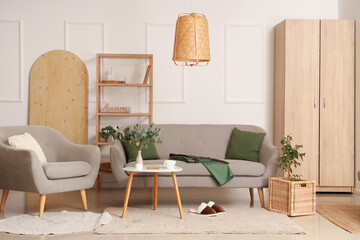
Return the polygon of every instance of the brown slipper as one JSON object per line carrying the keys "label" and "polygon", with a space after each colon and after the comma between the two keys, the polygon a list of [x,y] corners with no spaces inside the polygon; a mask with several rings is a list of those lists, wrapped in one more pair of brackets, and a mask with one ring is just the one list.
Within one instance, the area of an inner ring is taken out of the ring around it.
{"label": "brown slipper", "polygon": [[214,210],[217,214],[224,214],[225,212],[225,210],[220,206],[216,204],[214,203],[216,202],[210,201],[209,202],[207,205],[208,206]]}
{"label": "brown slipper", "polygon": [[204,203],[201,203],[199,207],[197,208],[199,209],[190,209],[189,212],[190,214],[194,214],[204,216],[216,216],[217,214],[215,210],[207,205],[207,204],[203,202]]}

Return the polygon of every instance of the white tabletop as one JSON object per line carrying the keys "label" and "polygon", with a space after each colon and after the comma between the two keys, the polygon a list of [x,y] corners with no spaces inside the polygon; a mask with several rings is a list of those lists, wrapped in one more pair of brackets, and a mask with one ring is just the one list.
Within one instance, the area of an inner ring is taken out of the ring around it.
{"label": "white tabletop", "polygon": [[142,169],[138,169],[134,167],[124,167],[123,169],[124,171],[133,172],[156,172],[160,173],[173,172],[178,172],[183,171],[183,168],[176,166],[172,169],[165,168],[167,167],[163,165],[160,165],[160,169],[148,169],[148,165],[143,165],[143,167]]}

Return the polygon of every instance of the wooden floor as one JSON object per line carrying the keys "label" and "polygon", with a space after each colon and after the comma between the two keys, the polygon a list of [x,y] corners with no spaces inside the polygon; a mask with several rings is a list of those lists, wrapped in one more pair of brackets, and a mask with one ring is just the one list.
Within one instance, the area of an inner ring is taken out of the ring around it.
{"label": "wooden floor", "polygon": [[[31,240],[50,239],[56,240],[61,239],[90,239],[111,239],[128,240],[149,239],[164,240],[217,239],[227,240],[240,239],[266,239],[270,240],[274,239],[303,240],[325,239],[327,240],[360,239],[360,235],[352,235],[333,224],[318,214],[309,216],[295,217],[291,218],[304,229],[308,233],[303,235],[235,235],[231,234],[219,235],[208,235],[204,234],[196,235],[191,234],[163,235],[127,235],[109,236],[95,235],[91,233],[85,233],[69,235],[51,236],[22,236],[0,233],[0,240],[7,239],[27,239]],[[207,201],[212,200],[221,204],[224,208],[229,207],[244,206],[260,208],[260,203],[255,189],[255,201],[250,204],[250,195],[248,189],[238,189],[234,190],[224,189],[180,189],[181,198],[184,206],[188,206],[195,207],[203,201]],[[124,196],[124,190],[114,189],[102,189],[99,193],[94,190],[88,190],[87,195],[88,205],[89,211],[101,213],[106,207],[122,207]],[[84,211],[78,190],[76,192],[48,195],[46,205],[45,211],[58,211],[62,210],[77,211]],[[19,207],[19,203],[23,194],[10,192],[9,197],[10,202],[8,202],[3,213],[0,213],[0,218],[5,218],[25,212],[34,213],[38,211],[38,201],[32,201],[30,196],[28,206],[23,207]],[[360,198],[352,194],[330,194],[322,193],[317,195],[317,204],[353,204],[360,205]],[[152,205],[153,191],[147,189],[143,190],[134,189],[129,202],[129,206],[146,205],[151,209]],[[158,189],[158,208],[169,207],[177,207],[174,189]],[[263,192],[267,197],[267,191]]]}

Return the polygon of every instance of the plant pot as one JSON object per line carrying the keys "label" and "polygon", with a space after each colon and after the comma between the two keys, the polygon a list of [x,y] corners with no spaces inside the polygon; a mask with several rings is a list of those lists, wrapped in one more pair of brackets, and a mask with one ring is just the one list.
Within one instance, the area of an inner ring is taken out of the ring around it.
{"label": "plant pot", "polygon": [[143,159],[141,154],[141,150],[139,150],[135,161],[135,165],[136,169],[142,169],[143,167]]}
{"label": "plant pot", "polygon": [[114,140],[112,136],[110,136],[104,141],[107,142],[113,142]]}
{"label": "plant pot", "polygon": [[305,180],[294,181],[290,181],[289,178],[281,177],[270,177],[269,180],[268,203],[268,210],[272,211],[286,214],[290,216],[297,216],[304,215],[315,214],[316,208],[316,185],[315,181]]}

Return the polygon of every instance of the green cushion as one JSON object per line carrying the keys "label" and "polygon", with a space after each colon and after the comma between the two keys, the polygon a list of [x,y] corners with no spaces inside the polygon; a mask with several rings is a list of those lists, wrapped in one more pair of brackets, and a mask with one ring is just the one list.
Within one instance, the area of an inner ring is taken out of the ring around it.
{"label": "green cushion", "polygon": [[[160,159],[160,157],[159,157],[156,149],[154,143],[148,143],[146,148],[141,149],[143,160],[151,160]],[[137,149],[135,146],[135,145],[125,141],[120,141],[122,142],[122,146],[124,147],[127,160],[127,162],[132,162],[136,160],[137,154]]]}
{"label": "green cushion", "polygon": [[234,127],[227,149],[225,156],[226,159],[233,159],[246,160],[255,162],[259,162],[259,150],[266,133],[258,133],[246,131],[242,131]]}

